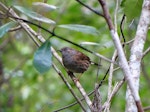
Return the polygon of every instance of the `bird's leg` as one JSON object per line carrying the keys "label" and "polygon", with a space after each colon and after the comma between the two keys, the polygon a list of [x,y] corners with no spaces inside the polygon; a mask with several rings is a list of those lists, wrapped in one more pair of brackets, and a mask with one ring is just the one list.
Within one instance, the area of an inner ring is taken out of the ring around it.
{"label": "bird's leg", "polygon": [[78,82],[80,78],[83,74],[84,73],[80,74],[79,75],[76,79]]}
{"label": "bird's leg", "polygon": [[76,82],[80,80],[74,76],[76,75],[73,74],[73,72],[69,71],[67,71],[69,76],[70,76],[73,81]]}

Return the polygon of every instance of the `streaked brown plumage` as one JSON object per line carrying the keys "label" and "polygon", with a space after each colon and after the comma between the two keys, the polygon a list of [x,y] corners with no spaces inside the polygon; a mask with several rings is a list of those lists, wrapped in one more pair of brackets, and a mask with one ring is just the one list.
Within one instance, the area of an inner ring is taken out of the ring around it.
{"label": "streaked brown plumage", "polygon": [[65,47],[60,50],[60,51],[62,54],[62,58],[64,66],[70,71],[74,73],[83,73],[87,70],[90,65],[91,61],[90,63],[90,58],[81,52],[68,47]]}

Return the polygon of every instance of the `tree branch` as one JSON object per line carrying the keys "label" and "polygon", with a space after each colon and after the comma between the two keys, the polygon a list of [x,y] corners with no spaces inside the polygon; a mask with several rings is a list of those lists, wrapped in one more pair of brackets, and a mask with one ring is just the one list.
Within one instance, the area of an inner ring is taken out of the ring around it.
{"label": "tree branch", "polygon": [[[111,63],[109,72],[108,85],[108,92],[107,99],[109,99],[112,91],[112,82],[113,74],[114,70],[113,72],[114,66],[115,65]],[[117,52],[116,49],[113,55],[112,60],[114,60],[114,62],[117,56]],[[110,107],[110,104],[108,104],[107,107],[108,111]]]}
{"label": "tree branch", "polygon": [[106,2],[103,0],[98,0],[102,7],[103,11],[104,17],[108,25],[109,29],[110,30],[114,30],[114,26],[110,16],[109,11],[107,7]]}
{"label": "tree branch", "polygon": [[[132,82],[134,83],[134,87],[136,91],[135,91],[134,95],[138,97],[138,94],[137,94],[139,90],[139,81],[141,70],[140,72],[141,68],[141,62],[143,54],[143,50],[145,42],[147,36],[148,28],[150,24],[150,0],[144,0],[143,3],[140,19],[138,24],[136,33],[135,38],[133,44],[131,48],[131,54],[129,63],[131,71],[132,71],[132,80],[133,78]],[[130,109],[135,107],[133,103],[132,104],[133,100],[133,97],[131,96],[132,92],[131,88],[129,89],[127,89],[127,101],[131,101],[129,102],[127,102],[128,108],[127,107],[126,111],[130,110]],[[135,100],[135,105],[136,103],[139,112],[143,112],[143,108],[142,110],[140,99],[139,100]]]}
{"label": "tree branch", "polygon": [[76,0],[76,1],[91,11],[100,16],[104,17],[104,15],[96,11],[82,2],[80,0]]}
{"label": "tree branch", "polygon": [[91,111],[92,112],[93,110],[92,103],[90,99],[86,93],[84,89],[79,82],[72,72],[68,71],[68,75],[69,75],[76,86],[82,95],[86,102]]}
{"label": "tree branch", "polygon": [[143,54],[142,58],[147,55],[150,51],[150,47],[148,47],[143,53]]}
{"label": "tree branch", "polygon": [[109,111],[107,110],[109,107],[112,99],[116,94],[122,86],[124,84],[125,80],[124,78],[122,81],[121,79],[121,81],[116,83],[112,91],[109,96],[109,97],[106,102],[105,102],[103,106],[104,112],[106,111],[107,112]]}
{"label": "tree branch", "polygon": [[84,107],[82,102],[81,101],[76,95],[73,90],[71,86],[65,78],[64,75],[63,76],[60,70],[59,71],[55,64],[52,65],[55,70],[61,78],[68,88],[78,103],[84,112],[86,112],[86,109]]}
{"label": "tree branch", "polygon": [[113,40],[118,53],[120,63],[120,67],[121,67],[124,73],[125,79],[127,80],[129,87],[132,92],[132,96],[134,97],[135,102],[139,102],[135,104],[138,104],[136,105],[139,110],[140,111],[142,112],[142,107],[139,94],[133,82],[132,72],[131,71],[128,64],[125,54],[122,47],[121,43],[119,39],[118,33],[115,30],[110,16],[108,8],[107,8],[105,0],[98,0],[102,7],[105,18],[110,30],[112,37]]}

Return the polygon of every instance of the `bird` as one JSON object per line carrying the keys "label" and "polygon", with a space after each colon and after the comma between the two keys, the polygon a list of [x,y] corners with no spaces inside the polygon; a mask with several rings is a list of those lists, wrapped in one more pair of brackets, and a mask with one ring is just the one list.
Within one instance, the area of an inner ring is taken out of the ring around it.
{"label": "bird", "polygon": [[62,59],[63,65],[64,65],[66,69],[74,73],[84,73],[89,67],[91,63],[90,58],[86,55],[81,52],[76,50],[72,48],[66,47],[65,47],[60,50],[60,51],[62,55]]}

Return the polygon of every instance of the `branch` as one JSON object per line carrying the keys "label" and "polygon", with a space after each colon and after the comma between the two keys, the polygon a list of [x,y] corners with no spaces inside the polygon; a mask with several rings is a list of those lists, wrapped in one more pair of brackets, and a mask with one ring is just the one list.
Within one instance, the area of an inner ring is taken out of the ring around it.
{"label": "branch", "polygon": [[59,71],[55,64],[52,65],[55,70],[61,78],[68,88],[78,103],[81,107],[84,112],[86,112],[86,110],[83,105],[80,99],[77,97],[72,88],[68,81],[66,80],[64,76],[61,72],[60,69]]}
{"label": "branch", "polygon": [[[125,19],[125,14],[124,14],[121,21],[120,25],[120,29],[123,40],[124,43],[126,43],[125,37],[123,31],[123,23]],[[123,44],[123,48],[125,45],[126,44]]]}
{"label": "branch", "polygon": [[100,16],[104,17],[104,15],[96,11],[82,2],[80,0],[76,0],[76,1],[91,11]]}
{"label": "branch", "polygon": [[[127,98],[128,100],[126,101],[131,101],[131,103],[133,98],[134,97],[130,97],[131,95],[132,94],[136,94],[134,95],[138,97],[137,91],[138,93],[139,89],[139,80],[140,76],[141,62],[143,54],[143,50],[147,35],[149,24],[150,26],[150,9],[149,11],[150,4],[150,0],[144,0],[143,3],[141,14],[137,28],[137,29],[134,41],[131,47],[131,50],[130,63],[129,63],[131,71],[132,71],[132,80],[133,78],[132,82],[133,82],[135,87],[134,87],[136,91],[134,92],[136,93],[131,93],[133,92],[132,90],[130,91],[131,88],[127,90]],[[135,102],[137,106],[139,112],[143,112],[143,110],[141,105],[140,98],[139,100],[135,100]],[[127,109],[127,111],[134,107],[133,102],[132,104],[132,106],[130,102],[127,102],[129,106]]]}
{"label": "branch", "polygon": [[132,74],[132,73],[129,67],[125,54],[122,47],[121,43],[119,39],[118,33],[115,30],[110,16],[108,8],[107,8],[105,0],[98,0],[102,7],[105,18],[111,33],[113,41],[114,41],[115,46],[117,50],[120,63],[120,67],[121,67],[124,73],[125,79],[126,79],[130,89],[132,91],[132,95],[134,98],[135,102],[139,102],[137,103],[136,104],[136,105],[139,110],[139,111],[143,112],[142,109],[142,107],[139,94],[133,82],[133,78],[131,74]]}
{"label": "branch", "polygon": [[12,28],[8,31],[10,32],[17,31],[15,30],[20,30],[22,27],[20,25],[14,28]]}
{"label": "branch", "polygon": [[108,25],[109,29],[110,30],[114,30],[114,26],[111,19],[108,9],[106,5],[106,2],[103,0],[98,0],[102,7],[103,11],[104,17]]}
{"label": "branch", "polygon": [[148,107],[144,107],[144,111],[149,111],[150,110],[150,106],[146,106]]}
{"label": "branch", "polygon": [[109,112],[105,110],[107,110],[107,109],[109,106],[113,97],[114,97],[119,90],[121,88],[125,81],[125,79],[121,80],[119,83],[117,82],[114,87],[109,97],[106,102],[105,102],[103,106],[104,112],[106,112],[104,111]]}
{"label": "branch", "polygon": [[150,47],[148,47],[143,53],[143,54],[142,58],[147,55],[150,51]]}
{"label": "branch", "polygon": [[117,31],[117,17],[119,5],[119,0],[116,0],[116,6],[114,16],[114,21],[115,27],[115,31]]}
{"label": "branch", "polygon": [[72,72],[68,71],[68,75],[69,75],[76,86],[82,95],[86,102],[91,111],[93,110],[92,103],[90,99],[86,93],[84,89],[79,82]]}
{"label": "branch", "polygon": [[[114,69],[113,71],[114,67],[114,64],[111,63],[109,72],[108,85],[108,92],[107,99],[109,99],[112,91],[112,81],[113,75]],[[117,52],[116,49],[113,55],[112,60],[114,60],[114,62],[117,56]],[[108,111],[110,107],[110,104],[108,104],[107,107]]]}

